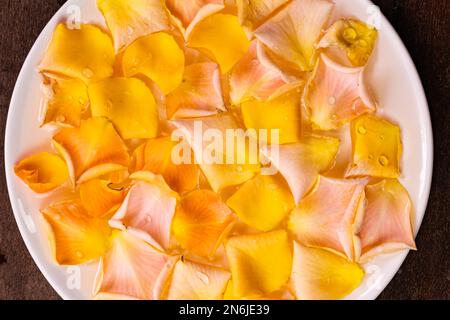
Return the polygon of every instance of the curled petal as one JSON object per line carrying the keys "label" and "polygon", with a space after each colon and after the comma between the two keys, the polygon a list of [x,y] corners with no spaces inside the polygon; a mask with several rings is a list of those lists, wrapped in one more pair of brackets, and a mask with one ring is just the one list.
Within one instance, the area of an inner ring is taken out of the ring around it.
{"label": "curled petal", "polygon": [[261,231],[269,231],[277,227],[295,206],[294,200],[287,186],[281,177],[277,176],[269,176],[259,175],[247,182],[233,195],[227,200],[227,205],[236,212],[241,220],[250,226]]}
{"label": "curled petal", "polygon": [[43,152],[26,158],[17,163],[14,168],[15,174],[29,186],[34,191],[38,193],[45,193],[55,189],[67,181],[69,177],[67,166],[63,159],[56,155],[47,152]]}
{"label": "curled petal", "polygon": [[376,108],[376,104],[372,99],[365,86],[363,68],[349,68],[339,65],[323,54],[322,54],[319,59],[313,76],[305,89],[304,102],[308,115],[313,125],[319,129],[324,130],[330,130],[335,129],[347,122],[348,122],[365,113],[373,112]]}
{"label": "curled petal", "polygon": [[77,29],[69,29],[64,22],[57,26],[48,49],[39,67],[42,72],[59,75],[63,75],[68,77],[81,79],[85,82],[95,81],[101,79],[109,77],[113,74],[113,68],[115,57],[113,45],[109,36],[96,26],[90,25],[82,25]]}
{"label": "curled petal", "polygon": [[228,271],[217,268],[188,261],[178,261],[174,269],[170,286],[168,290],[167,296],[167,300],[221,300],[231,275]]}
{"label": "curled petal", "polygon": [[365,115],[353,121],[351,126],[351,130],[353,149],[353,161],[351,166],[346,175],[349,176],[371,176],[383,178],[398,178],[400,174],[400,161],[402,153],[401,131],[399,127],[385,120],[369,115]]}
{"label": "curled petal", "polygon": [[[206,177],[212,189],[217,192],[227,187],[238,185],[252,178],[260,169],[259,158],[255,155],[257,147],[256,141],[250,137],[250,139],[245,139],[244,130],[240,128],[232,115],[224,113],[218,116],[186,120],[181,120],[173,121],[173,123],[192,148],[196,160]],[[231,145],[231,140],[234,140],[234,149],[232,153],[227,152],[227,139]],[[204,140],[202,137],[203,132],[208,132],[212,134]],[[235,134],[227,138],[227,132]]]}
{"label": "curled petal", "polygon": [[258,26],[266,20],[275,10],[284,4],[288,2],[288,0],[255,0],[251,1],[245,0],[236,0],[237,7],[238,11],[238,16],[240,21],[242,25],[252,30]]}
{"label": "curled petal", "polygon": [[287,233],[281,230],[262,234],[237,236],[230,238],[226,245],[226,250],[230,265],[233,282],[233,290],[234,296],[241,297],[255,295],[263,295],[271,293],[278,290],[288,282],[292,266],[292,256]]}
{"label": "curled petal", "polygon": [[88,215],[81,203],[77,200],[71,200],[52,204],[41,212],[49,225],[51,230],[51,239],[53,244],[56,261],[61,265],[79,265],[101,257],[107,249],[111,232],[106,220],[95,218]]}
{"label": "curled petal", "polygon": [[230,209],[222,202],[221,197],[212,191],[204,190],[199,190],[191,193],[181,200],[177,208],[173,224],[173,234],[182,247],[195,255],[211,258],[213,257],[217,249],[235,222],[235,217]]}
{"label": "curled petal", "polygon": [[122,62],[123,73],[126,77],[143,76],[153,81],[157,84],[164,94],[168,94],[175,89],[182,83],[185,61],[184,53],[172,36],[166,33],[161,32],[148,35],[137,40],[128,47],[124,52]]}
{"label": "curled petal", "polygon": [[142,81],[132,78],[109,78],[96,83],[89,86],[89,95],[91,99],[91,112],[94,117],[106,117],[114,124],[123,139],[139,139],[152,138],[156,136],[158,131],[158,112],[155,100],[151,91]]}
{"label": "curled petal", "polygon": [[412,223],[412,204],[407,191],[397,180],[384,180],[375,185],[366,186],[367,206],[364,218],[359,235],[361,242],[362,260],[366,260],[380,253],[396,251],[402,249],[416,249],[414,238]]}
{"label": "curled petal", "polygon": [[169,29],[169,18],[164,8],[162,1],[158,0],[97,0],[97,5],[104,17],[113,36],[116,49],[118,51],[126,47],[139,38],[146,35],[160,31]]}
{"label": "curled petal", "polygon": [[366,65],[373,51],[378,36],[378,32],[375,28],[364,23],[358,20],[350,19],[342,19],[337,21],[328,29],[318,45],[319,47],[326,48],[331,48],[327,52],[331,57],[342,64],[357,67],[361,67]]}
{"label": "curled petal", "polygon": [[79,190],[81,201],[84,207],[90,215],[101,218],[110,216],[111,212],[115,209],[117,210],[124,199],[126,194],[124,186],[114,184],[107,180],[97,179],[92,179],[92,180],[82,183]]}
{"label": "curled petal", "polygon": [[150,300],[159,300],[165,288],[166,282],[179,258],[180,257],[168,255],[156,250],[145,242],[139,238],[126,231],[114,231],[110,248],[102,258],[96,280],[96,284],[94,290],[94,294],[97,298],[101,298],[109,299],[114,298]]}
{"label": "curled petal", "polygon": [[169,186],[175,191],[181,194],[191,191],[199,186],[200,168],[195,164],[193,159],[188,163],[176,163],[173,158],[173,153],[178,144],[176,141],[172,141],[170,137],[163,137],[161,138],[151,139],[137,148],[133,154],[132,172],[147,171],[157,174],[162,175]]}
{"label": "curled petal", "polygon": [[208,16],[209,16],[220,11],[224,8],[224,0],[196,0],[192,1],[178,0],[167,0],[166,5],[169,10],[172,14],[176,24],[184,35],[185,39],[189,39],[189,36],[193,29],[197,24]]}
{"label": "curled petal", "polygon": [[364,270],[358,265],[328,251],[316,248],[309,248],[294,242],[294,251],[293,268],[291,278],[291,283],[297,299],[302,300],[336,300],[344,298],[356,289],[361,283],[364,277]]}
{"label": "curled petal", "polygon": [[346,257],[351,260],[357,259],[358,253],[356,249],[358,244],[358,240],[356,236],[358,234],[364,208],[364,188],[366,184],[366,180],[340,180],[327,178],[320,176],[316,185],[310,194],[303,199],[297,208],[293,211],[288,224],[289,229],[294,233],[297,239],[301,244],[314,247],[324,248]]}
{"label": "curled petal", "polygon": [[[271,144],[283,144],[296,142],[300,139],[302,128],[302,121],[300,99],[300,94],[296,91],[292,91],[270,101],[258,101],[256,100],[245,102],[241,106],[241,110],[244,123],[247,129],[253,129],[260,133],[259,136],[260,141]],[[262,133],[261,129],[267,130],[267,139]],[[273,140],[274,134],[276,138]]]}
{"label": "curled petal", "polygon": [[313,186],[318,178],[319,174],[329,170],[334,164],[339,148],[340,142],[338,138],[312,136],[304,138],[297,143],[279,146],[277,155],[270,154],[268,156],[272,163],[281,173],[287,182],[294,197],[297,205],[300,201]]}
{"label": "curled petal", "polygon": [[[140,236],[155,247],[167,249],[169,247],[172,223],[178,197],[176,193],[169,188],[161,177],[148,173],[146,178],[142,181],[142,175],[134,184],[130,189],[123,203],[110,221],[110,225],[117,228],[122,229],[128,228]],[[132,174],[131,178],[134,178]]]}
{"label": "curled petal", "polygon": [[126,146],[110,122],[103,118],[92,118],[82,122],[80,128],[65,128],[53,137],[53,143],[58,150],[65,159],[68,166],[70,175],[73,181],[80,183],[103,175],[109,173],[117,171],[128,167],[129,163],[129,157]]}
{"label": "curled petal", "polygon": [[238,105],[253,98],[259,100],[270,100],[301,85],[300,81],[288,82],[285,80],[281,71],[272,65],[265,62],[265,56],[260,43],[256,40],[251,43],[249,50],[246,54],[235,67],[232,72],[230,77],[231,99],[233,104]]}
{"label": "curled petal", "polygon": [[216,63],[198,63],[187,66],[183,78],[183,83],[175,91],[168,95],[167,100],[167,114],[169,119],[178,118],[191,118],[209,116],[217,114],[219,110],[225,111],[221,86],[220,71]]}
{"label": "curled petal", "polygon": [[46,78],[44,83],[46,86],[46,100],[44,114],[43,124],[54,123],[58,125],[77,127],[80,125],[83,114],[89,109],[89,98],[86,84],[81,80],[77,79],[51,78]]}
{"label": "curled petal", "polygon": [[315,52],[315,45],[320,40],[321,33],[327,22],[334,6],[334,2],[327,0],[293,0],[291,3],[261,26],[255,32],[255,36],[268,47],[277,55],[291,64],[301,71],[310,71],[314,68]]}
{"label": "curled petal", "polygon": [[193,30],[188,45],[189,47],[202,49],[209,55],[219,63],[222,73],[224,74],[231,70],[234,65],[244,56],[248,49],[250,44],[244,31],[240,25],[237,17],[229,14],[214,14],[201,21]]}

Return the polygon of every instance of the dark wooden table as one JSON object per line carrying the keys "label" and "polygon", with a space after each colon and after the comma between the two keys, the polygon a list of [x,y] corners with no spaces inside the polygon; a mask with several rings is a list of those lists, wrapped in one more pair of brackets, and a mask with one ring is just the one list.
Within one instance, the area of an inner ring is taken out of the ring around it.
{"label": "dark wooden table", "polygon": [[[427,212],[417,240],[419,251],[410,254],[397,275],[380,297],[382,299],[450,299],[450,244],[450,191],[450,103],[449,99],[450,81],[449,35],[450,31],[450,0],[380,0],[375,2],[397,30],[410,52],[419,71],[428,97],[435,135],[435,157],[434,180]],[[26,55],[46,23],[65,1],[49,0],[0,0],[0,135],[3,137],[11,94],[17,77]],[[21,238],[10,207],[4,175],[4,171],[0,169],[0,299],[60,299],[36,267]],[[0,147],[3,153],[3,138]],[[3,168],[3,155],[0,159]]]}

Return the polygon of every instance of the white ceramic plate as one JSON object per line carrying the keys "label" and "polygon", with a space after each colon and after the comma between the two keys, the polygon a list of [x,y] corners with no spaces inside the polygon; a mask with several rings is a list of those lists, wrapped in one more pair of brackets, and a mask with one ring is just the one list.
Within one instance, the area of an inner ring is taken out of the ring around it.
{"label": "white ceramic plate", "polygon": [[[97,10],[93,0],[69,0],[55,15],[44,29],[31,50],[19,75],[10,105],[6,131],[5,152],[6,174],[9,193],[14,214],[22,236],[35,262],[54,289],[65,299],[89,299],[96,270],[96,263],[80,267],[60,267],[53,264],[47,237],[42,230],[43,222],[38,209],[45,204],[46,198],[37,199],[35,194],[26,188],[13,173],[13,166],[19,160],[35,151],[50,150],[51,133],[39,129],[38,119],[41,96],[41,79],[37,71],[37,67],[50,40],[55,26],[80,10],[82,22],[104,25],[103,19]],[[415,209],[414,227],[417,233],[421,224],[428,202],[433,166],[433,150],[432,131],[428,107],[423,88],[414,65],[400,38],[387,20],[369,0],[336,0],[335,16],[352,16],[376,25],[380,32],[378,44],[368,74],[368,79],[379,103],[382,115],[401,125],[404,147],[402,174],[401,181],[409,190]],[[375,299],[389,283],[405,259],[408,252],[404,251],[399,253],[381,256],[364,266],[367,274],[366,279],[359,289],[350,295],[348,299]],[[419,250],[429,250],[429,248],[419,248]]]}

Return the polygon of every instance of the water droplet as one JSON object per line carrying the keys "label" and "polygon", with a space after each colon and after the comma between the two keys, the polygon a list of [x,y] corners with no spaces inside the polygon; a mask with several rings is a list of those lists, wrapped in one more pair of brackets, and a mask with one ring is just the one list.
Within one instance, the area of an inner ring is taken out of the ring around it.
{"label": "water droplet", "polygon": [[359,40],[358,42],[358,46],[364,48],[368,46],[368,45],[367,41],[363,40]]}
{"label": "water droplet", "polygon": [[349,27],[344,30],[342,36],[343,34],[344,39],[348,42],[352,42],[356,39],[357,35],[357,33],[355,29],[351,27]]}
{"label": "water droplet", "polygon": [[89,68],[85,68],[82,72],[83,76],[89,79],[91,79],[92,78],[94,74],[92,70]]}
{"label": "water droplet", "polygon": [[384,135],[380,135],[379,138],[380,140],[384,140],[385,139]]}
{"label": "water droplet", "polygon": [[337,114],[332,114],[331,117],[332,120],[337,120],[338,118]]}
{"label": "water droplet", "polygon": [[382,155],[383,156],[380,156],[378,160],[380,164],[380,165],[385,166],[389,165],[389,160],[386,156]]}
{"label": "water droplet", "polygon": [[66,119],[67,118],[63,115],[59,115],[56,117],[56,121],[61,123],[65,121]]}
{"label": "water droplet", "polygon": [[85,100],[82,98],[81,97],[78,101],[80,105],[84,105],[85,104]]}
{"label": "water droplet", "polygon": [[236,170],[239,172],[243,172],[243,167],[239,165],[239,166],[236,167]]}
{"label": "water droplet", "polygon": [[328,99],[328,103],[331,105],[335,105],[336,103],[336,98],[334,96],[330,96]]}
{"label": "water droplet", "polygon": [[59,214],[57,214],[54,216],[55,220],[59,220],[57,221],[61,220],[61,215]]}
{"label": "water droplet", "polygon": [[146,223],[151,223],[152,221],[152,217],[149,215],[148,214],[145,220],[146,220]]}
{"label": "water droplet", "polygon": [[358,133],[364,135],[368,132],[367,131],[365,127],[363,126],[359,126],[358,129]]}
{"label": "water droplet", "polygon": [[210,281],[208,275],[204,274],[206,273],[200,272],[198,271],[196,274],[197,276],[200,280],[201,281],[206,285],[209,285]]}
{"label": "water droplet", "polygon": [[134,28],[132,26],[128,26],[127,29],[128,36],[129,34],[130,36],[133,35],[134,31]]}
{"label": "water droplet", "polygon": [[375,157],[371,154],[368,156],[369,160],[371,160]]}
{"label": "water droplet", "polygon": [[76,254],[77,257],[79,258],[83,258],[84,256],[84,255],[81,251],[77,251]]}

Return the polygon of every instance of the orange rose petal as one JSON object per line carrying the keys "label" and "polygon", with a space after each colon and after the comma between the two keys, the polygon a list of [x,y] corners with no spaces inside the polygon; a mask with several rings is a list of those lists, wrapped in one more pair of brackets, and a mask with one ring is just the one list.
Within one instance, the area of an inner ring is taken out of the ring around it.
{"label": "orange rose petal", "polygon": [[129,156],[125,145],[111,123],[104,118],[92,118],[82,122],[80,128],[65,128],[55,135],[53,139],[54,145],[65,159],[68,165],[70,174],[73,181],[79,183],[122,169],[127,168],[129,164]]}
{"label": "orange rose petal", "polygon": [[83,25],[78,29],[69,29],[64,22],[56,27],[48,49],[39,67],[43,73],[57,74],[80,79],[86,82],[94,81],[109,77],[113,74],[113,68],[115,57],[113,45],[109,36],[96,26],[92,25]]}
{"label": "orange rose petal", "polygon": [[162,32],[158,32],[138,39],[129,46],[125,51],[123,55],[122,66],[123,72],[126,77],[144,77],[156,83],[164,94],[168,94],[179,86],[182,82],[185,63],[185,59],[183,51],[179,46],[175,39],[172,35]]}
{"label": "orange rose petal", "polygon": [[169,300],[221,300],[231,275],[228,271],[217,268],[188,261],[178,261],[173,272],[171,283],[168,289],[167,298]]}
{"label": "orange rose petal", "polygon": [[301,82],[297,81],[289,83],[285,80],[281,71],[272,65],[265,62],[261,45],[258,41],[254,40],[251,44],[250,48],[246,54],[235,67],[231,74],[230,81],[231,99],[233,104],[237,105],[253,98],[259,100],[269,100],[274,98],[301,85]]}
{"label": "orange rose petal", "polygon": [[97,0],[97,5],[104,17],[113,36],[116,49],[118,51],[126,47],[140,37],[156,32],[169,29],[169,19],[163,5],[163,2],[159,0]]}
{"label": "orange rose petal", "polygon": [[14,170],[16,175],[34,191],[38,193],[45,193],[55,189],[68,180],[69,176],[67,167],[63,159],[56,155],[47,152],[44,152],[25,158],[15,165]]}
{"label": "orange rose petal", "polygon": [[192,1],[180,0],[167,0],[166,5],[172,15],[174,19],[176,24],[184,35],[185,39],[188,39],[190,34],[195,26],[201,21],[207,17],[222,10],[224,7],[224,0],[196,0]]}
{"label": "orange rose petal", "polygon": [[94,117],[106,117],[114,124],[123,139],[139,139],[152,138],[156,136],[158,132],[158,112],[155,100],[153,95],[149,88],[141,80],[132,78],[109,78],[90,85],[88,90],[91,101],[91,112]]}
{"label": "orange rose petal", "polygon": [[328,137],[319,137],[314,136],[304,138],[298,143],[279,146],[277,155],[267,154],[272,163],[280,172],[288,183],[296,203],[298,203],[314,185],[319,174],[331,168],[336,158],[339,148],[340,143],[339,139]]}
{"label": "orange rose petal", "polygon": [[361,242],[362,260],[365,261],[378,254],[383,253],[387,253],[403,249],[416,249],[412,224],[412,204],[407,191],[397,180],[393,180],[387,179],[375,185],[366,186],[367,205],[364,218],[359,235]]}
{"label": "orange rose petal", "polygon": [[344,124],[365,113],[373,112],[376,108],[376,104],[370,96],[364,82],[363,68],[349,68],[339,65],[323,54],[319,58],[313,77],[305,90],[304,103],[309,117],[314,126],[322,130],[330,130],[335,129]]}
{"label": "orange rose petal", "polygon": [[147,171],[157,174],[162,175],[167,183],[173,190],[182,194],[197,188],[199,184],[200,169],[193,161],[189,164],[175,164],[172,159],[172,153],[178,142],[172,141],[170,137],[163,137],[161,138],[151,139],[137,148],[133,154],[132,172]]}
{"label": "orange rose petal", "polygon": [[315,45],[319,41],[322,30],[325,26],[331,14],[334,4],[331,0],[293,0],[291,3],[262,25],[255,31],[255,36],[277,55],[298,68],[301,71],[310,71],[314,68],[315,52]]}
{"label": "orange rose petal", "polygon": [[102,256],[107,249],[111,232],[106,220],[90,217],[78,200],[72,200],[52,204],[44,210],[42,210],[42,214],[49,225],[51,230],[51,235],[56,261],[61,265],[77,265],[85,263]]}
{"label": "orange rose petal", "polygon": [[[162,177],[147,173],[145,180],[139,179],[134,182],[121,206],[110,221],[110,225],[117,228],[122,229],[126,228],[133,231],[155,247],[164,249],[169,248],[172,222],[175,211],[178,195],[167,186]],[[132,174],[131,178],[134,178]]]}
{"label": "orange rose petal", "polygon": [[364,188],[366,184],[367,180],[343,180],[327,178],[320,176],[316,185],[310,194],[302,200],[297,208],[293,211],[289,221],[289,228],[295,235],[298,241],[303,245],[322,248],[330,250],[351,260],[355,260],[358,255],[357,249],[358,243],[358,239],[356,235],[358,234],[364,208]]}
{"label": "orange rose petal", "polygon": [[167,114],[169,119],[178,118],[190,118],[206,116],[217,114],[219,110],[225,111],[221,86],[220,71],[216,63],[203,63],[193,64],[186,67],[182,83],[176,90],[167,96],[166,105],[167,103]]}
{"label": "orange rose petal", "polygon": [[[249,144],[254,143],[254,139],[250,139],[250,143],[240,143],[235,138],[235,152],[229,156],[226,154],[225,145],[222,152],[218,149],[216,153],[209,149],[216,145],[207,139],[201,141],[195,140],[194,131],[202,127],[203,132],[207,131],[217,134],[211,140],[218,140],[226,141],[226,129],[236,130],[240,129],[235,119],[229,114],[222,114],[218,116],[186,120],[181,120],[173,121],[173,123],[181,132],[193,150],[195,158],[206,177],[212,189],[217,192],[227,187],[241,184],[250,179],[260,171],[260,165],[257,158],[248,153],[250,149]],[[227,161],[227,157],[230,157],[232,161]],[[210,131],[207,129],[214,129]]]}
{"label": "orange rose petal", "polygon": [[252,30],[260,25],[274,12],[280,7],[284,4],[290,0],[255,0],[251,1],[245,0],[236,0],[238,15],[240,21],[242,25]]}
{"label": "orange rose petal", "polygon": [[240,25],[237,17],[229,14],[214,14],[201,21],[192,31],[188,44],[189,47],[200,49],[216,60],[220,66],[222,73],[224,74],[231,70],[234,65],[244,56],[247,51],[250,44],[244,31]]}
{"label": "orange rose petal", "polygon": [[46,86],[46,100],[43,120],[43,124],[55,124],[63,126],[79,127],[83,114],[89,109],[89,98],[86,85],[82,80],[76,79],[54,78],[46,78],[44,82]]}
{"label": "orange rose petal", "polygon": [[89,214],[95,217],[106,218],[111,214],[111,211],[118,208],[124,199],[126,194],[124,186],[114,186],[114,184],[107,180],[97,179],[91,180],[81,184],[79,189],[81,202]]}
{"label": "orange rose petal", "polygon": [[173,233],[182,248],[196,255],[210,258],[214,256],[215,252],[222,241],[225,235],[229,232],[235,221],[235,217],[231,210],[222,202],[221,197],[212,191],[204,190],[198,190],[189,194],[183,198],[177,208],[173,223]]}
{"label": "orange rose petal", "polygon": [[129,299],[154,300],[160,299],[165,287],[166,280],[168,279],[179,257],[168,255],[156,250],[144,241],[137,237],[126,231],[114,231],[110,248],[102,258],[96,280],[96,284],[94,290],[94,297],[101,299]]}

